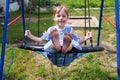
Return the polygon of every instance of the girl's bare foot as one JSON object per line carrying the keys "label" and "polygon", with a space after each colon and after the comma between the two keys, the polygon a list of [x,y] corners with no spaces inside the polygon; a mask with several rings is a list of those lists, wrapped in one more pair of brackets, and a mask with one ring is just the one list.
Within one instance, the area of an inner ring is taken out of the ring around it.
{"label": "girl's bare foot", "polygon": [[61,49],[61,47],[59,41],[59,35],[57,29],[54,29],[50,34],[52,41],[54,49],[59,52]]}
{"label": "girl's bare foot", "polygon": [[70,34],[66,33],[65,32],[63,42],[62,53],[67,53],[67,52],[72,40],[72,36]]}

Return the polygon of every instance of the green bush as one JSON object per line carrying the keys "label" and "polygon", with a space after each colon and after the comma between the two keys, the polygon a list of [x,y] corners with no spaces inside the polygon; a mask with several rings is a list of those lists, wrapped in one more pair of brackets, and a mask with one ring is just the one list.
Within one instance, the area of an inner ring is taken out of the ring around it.
{"label": "green bush", "polygon": [[[83,8],[84,6],[84,1],[86,0],[74,0],[76,1],[72,0],[51,0],[53,3],[58,4],[64,5],[68,7],[69,8]],[[101,0],[90,0],[90,7],[100,7]],[[104,0],[104,7],[114,7],[114,0]],[[88,1],[86,1],[87,3],[88,5]]]}
{"label": "green bush", "polygon": [[57,1],[53,0],[36,0],[35,2],[34,0],[34,5],[38,5],[39,1],[40,3],[40,7],[52,6],[57,4]]}

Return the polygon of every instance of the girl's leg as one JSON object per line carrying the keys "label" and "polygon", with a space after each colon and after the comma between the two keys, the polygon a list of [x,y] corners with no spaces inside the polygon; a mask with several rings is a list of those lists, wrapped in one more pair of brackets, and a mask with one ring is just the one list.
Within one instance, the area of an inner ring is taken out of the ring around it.
{"label": "girl's leg", "polygon": [[60,43],[59,40],[59,35],[57,29],[54,29],[50,34],[52,40],[53,46],[54,49],[59,52],[61,49]]}
{"label": "girl's leg", "polygon": [[72,43],[71,45],[72,40],[72,36],[70,34],[66,33],[65,32],[63,42],[62,53],[66,53],[72,49]]}

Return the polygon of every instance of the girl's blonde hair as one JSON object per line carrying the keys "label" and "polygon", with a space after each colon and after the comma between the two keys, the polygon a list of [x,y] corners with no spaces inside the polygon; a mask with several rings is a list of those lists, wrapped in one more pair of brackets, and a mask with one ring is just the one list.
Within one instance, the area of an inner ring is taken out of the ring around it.
{"label": "girl's blonde hair", "polygon": [[55,14],[57,14],[62,10],[64,10],[67,15],[68,16],[69,16],[68,11],[68,9],[66,7],[62,6],[56,6],[58,7],[54,7],[53,10],[53,16],[54,18]]}

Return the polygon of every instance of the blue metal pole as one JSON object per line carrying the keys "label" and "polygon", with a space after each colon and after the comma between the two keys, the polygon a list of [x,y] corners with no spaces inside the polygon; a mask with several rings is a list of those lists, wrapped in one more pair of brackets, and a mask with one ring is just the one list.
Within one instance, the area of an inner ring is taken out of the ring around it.
{"label": "blue metal pole", "polygon": [[101,0],[100,13],[99,19],[98,32],[97,45],[98,46],[99,46],[100,40],[101,27],[102,21],[103,10],[104,4],[104,0]]}
{"label": "blue metal pole", "polygon": [[6,3],[4,15],[4,29],[2,37],[3,37],[2,40],[2,45],[1,52],[0,65],[0,80],[2,80],[3,69],[4,65],[4,59],[5,51],[6,43],[7,29],[8,25],[7,27],[8,22],[8,18],[9,10],[9,2],[11,1],[7,0],[6,1]]}
{"label": "blue metal pole", "polygon": [[116,44],[117,50],[116,48],[117,52],[117,66],[118,76],[118,80],[120,80],[120,22],[119,17],[120,19],[119,10],[119,0],[115,0],[115,9],[116,23]]}
{"label": "blue metal pole", "polygon": [[[26,27],[25,22],[25,18],[24,13],[25,15],[24,10],[24,0],[21,0],[21,4],[22,14],[22,19],[23,31],[24,34],[23,35],[25,34]],[[26,44],[26,37],[24,36],[24,44]]]}

